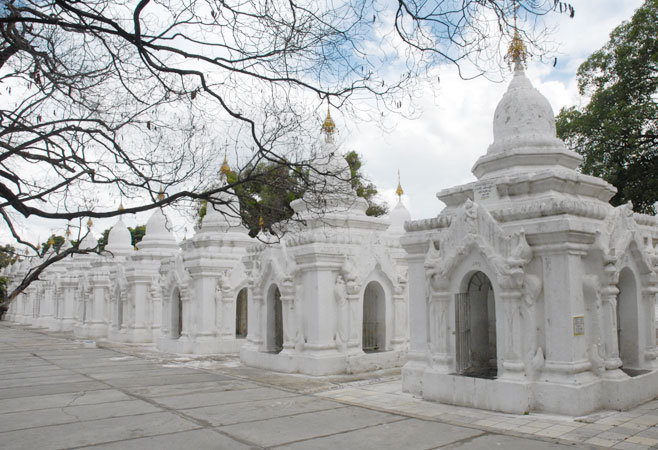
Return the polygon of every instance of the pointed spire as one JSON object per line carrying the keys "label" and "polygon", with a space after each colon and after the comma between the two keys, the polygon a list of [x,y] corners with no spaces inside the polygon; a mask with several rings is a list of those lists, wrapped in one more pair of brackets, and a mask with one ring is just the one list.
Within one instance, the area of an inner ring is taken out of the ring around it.
{"label": "pointed spire", "polygon": [[333,136],[335,132],[335,124],[330,114],[330,105],[328,102],[327,109],[327,115],[322,126],[322,131],[325,135],[325,142],[333,142]]}
{"label": "pointed spire", "polygon": [[513,7],[514,33],[513,38],[509,46],[507,54],[505,58],[512,70],[511,64],[514,63],[514,70],[523,70],[526,64],[527,54],[527,50],[518,30],[517,23],[517,10],[519,6],[516,4],[516,0],[513,0]]}
{"label": "pointed spire", "polygon": [[70,239],[71,234],[70,225],[67,225],[66,231],[65,234],[67,239]]}
{"label": "pointed spire", "polygon": [[93,225],[93,221],[91,217],[90,217],[87,223],[87,228],[90,229]]}
{"label": "pointed spire", "polygon": [[165,199],[165,196],[164,191],[162,186],[160,186],[159,192],[157,198],[158,201],[161,201]]}
{"label": "pointed spire", "polygon": [[399,198],[401,201],[401,198],[404,193],[400,181],[400,172],[398,168],[398,184],[397,188],[395,192],[396,194]]}
{"label": "pointed spire", "polygon": [[227,144],[225,147],[224,157],[223,162],[220,168],[220,176],[225,179],[228,180],[228,175],[231,171],[230,167],[227,160]]}
{"label": "pointed spire", "polygon": [[121,199],[120,204],[118,208],[118,211],[124,211],[124,209],[125,209],[122,201]]}

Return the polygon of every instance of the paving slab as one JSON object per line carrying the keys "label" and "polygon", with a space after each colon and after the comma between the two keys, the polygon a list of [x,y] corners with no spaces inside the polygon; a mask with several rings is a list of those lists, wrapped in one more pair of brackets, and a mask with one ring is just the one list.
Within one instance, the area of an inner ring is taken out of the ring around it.
{"label": "paving slab", "polygon": [[20,397],[0,400],[0,414],[5,413],[51,408],[60,408],[71,405],[100,404],[128,400],[132,398],[128,395],[117,390],[111,389],[104,389],[102,390],[80,391],[46,395],[30,396]]}
{"label": "paving slab", "polygon": [[186,420],[170,412],[154,413],[84,422],[84,427],[79,422],[60,425],[47,426],[0,433],[0,439],[4,449],[29,450],[49,450],[64,449],[128,439],[151,436],[199,428],[197,424]]}
{"label": "paving slab", "polygon": [[324,437],[297,442],[277,448],[302,450],[303,449],[329,450],[353,448],[357,447],[361,450],[378,450],[384,448],[394,448],[408,450],[421,450],[437,448],[447,444],[469,439],[482,435],[483,431],[433,422],[414,419],[408,419],[400,421],[373,426],[347,432]]}
{"label": "paving slab", "polygon": [[89,448],[230,449],[275,447],[314,449],[330,448],[425,449],[546,449],[610,447],[631,450],[646,450],[658,446],[658,399],[627,411],[603,411],[581,418],[537,414],[515,415],[428,402],[401,391],[399,369],[366,374],[313,377],[296,374],[283,374],[241,366],[237,355],[187,356],[158,353],[152,346],[102,343],[95,349],[87,349],[69,333],[56,333],[0,322],[0,448],[21,449]]}
{"label": "paving slab", "polygon": [[[462,441],[439,447],[443,450],[489,450],[493,449],[516,450],[526,450],[530,448],[537,450],[564,450],[575,447],[571,444],[566,444],[538,441],[525,438],[495,434],[485,434],[471,439],[467,439]],[[598,447],[591,445],[579,445],[578,449],[595,449]]]}
{"label": "paving slab", "polygon": [[8,388],[31,387],[43,385],[49,385],[61,383],[69,383],[90,381],[88,377],[74,373],[69,374],[41,377],[29,377],[6,379],[0,378],[0,391]]}
{"label": "paving slab", "polygon": [[129,387],[156,386],[160,385],[179,384],[191,383],[207,381],[221,381],[227,379],[216,374],[202,373],[196,372],[198,373],[164,375],[139,378],[135,377],[131,378],[125,378],[106,380],[105,383],[114,387],[118,387],[122,388]]}
{"label": "paving slab", "polygon": [[87,405],[66,406],[59,408],[53,408],[0,414],[0,432],[76,422],[85,427],[85,421],[132,415],[138,415],[147,413],[160,412],[161,409],[141,400],[128,400],[116,402]]}
{"label": "paving slab", "polygon": [[142,450],[146,449],[169,450],[194,449],[241,450],[255,449],[252,445],[239,442],[213,430],[205,429],[195,430],[143,438],[127,440],[87,447],[81,447],[92,450]]}
{"label": "paving slab", "polygon": [[274,399],[297,396],[297,394],[266,387],[257,387],[249,389],[242,389],[226,391],[220,391],[181,395],[166,397],[157,397],[157,402],[170,408],[181,409],[215,405],[226,405],[249,402],[267,399]]}
{"label": "paving slab", "polygon": [[248,401],[230,405],[224,403],[212,406],[189,409],[185,409],[185,414],[207,422],[214,426],[227,425],[257,421],[278,417],[297,415],[302,413],[341,408],[345,408],[346,406],[335,402],[327,401],[310,396],[294,396],[256,401]]}
{"label": "paving slab", "polygon": [[88,391],[96,389],[108,389],[107,385],[103,383],[95,381],[81,381],[81,382],[49,384],[36,386],[27,386],[16,388],[10,388],[0,389],[0,399],[24,397],[28,396],[43,395],[62,393],[71,393],[84,391]]}
{"label": "paving slab", "polygon": [[407,419],[399,416],[353,407],[342,408],[301,414],[220,427],[219,430],[224,431],[230,436],[252,441],[264,447],[270,447],[293,442],[331,435],[357,429]]}

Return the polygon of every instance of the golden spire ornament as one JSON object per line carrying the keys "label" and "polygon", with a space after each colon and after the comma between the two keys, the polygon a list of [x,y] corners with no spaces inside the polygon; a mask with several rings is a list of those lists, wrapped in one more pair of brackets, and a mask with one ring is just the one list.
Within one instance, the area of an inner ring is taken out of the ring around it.
{"label": "golden spire ornament", "polygon": [[517,12],[518,6],[514,0],[513,5],[513,14],[514,26],[513,24],[514,32],[513,37],[508,49],[507,55],[505,57],[509,67],[512,71],[512,64],[514,64],[514,70],[520,70],[526,66],[527,54],[527,50],[518,30],[517,23]]}
{"label": "golden spire ornament", "polygon": [[124,209],[125,209],[123,204],[121,200],[120,203],[120,204],[118,208],[118,211],[124,211]]}
{"label": "golden spire ornament", "polygon": [[259,219],[259,227],[262,231],[263,229],[265,224],[262,216],[260,216]]}
{"label": "golden spire ornament", "polygon": [[67,238],[70,238],[71,234],[70,226],[68,224],[67,227],[65,234]]}
{"label": "golden spire ornament", "polygon": [[225,152],[223,162],[220,168],[220,175],[225,177],[228,178],[228,174],[229,174],[231,170],[227,160],[226,150],[225,148]]}
{"label": "golden spire ornament", "polygon": [[88,230],[89,229],[93,226],[93,221],[91,217],[90,217],[87,223]]}
{"label": "golden spire ornament", "polygon": [[325,142],[333,142],[333,135],[335,132],[335,124],[330,114],[330,106],[328,103],[327,110],[327,115],[322,126],[322,131],[325,135]]}
{"label": "golden spire ornament", "polygon": [[158,201],[161,201],[165,199],[165,196],[164,191],[162,186],[160,186],[159,192],[157,198]]}
{"label": "golden spire ornament", "polygon": [[401,200],[401,198],[404,193],[400,181],[400,172],[398,168],[398,185],[396,190],[395,193],[399,198],[400,202]]}

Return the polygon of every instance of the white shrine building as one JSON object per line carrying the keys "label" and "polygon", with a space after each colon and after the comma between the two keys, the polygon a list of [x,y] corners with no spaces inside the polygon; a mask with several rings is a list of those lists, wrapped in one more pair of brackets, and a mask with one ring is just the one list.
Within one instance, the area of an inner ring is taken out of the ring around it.
{"label": "white shrine building", "polygon": [[[400,201],[387,219],[366,216],[366,202],[351,189],[349,167],[334,144],[334,125],[329,114],[323,126],[324,137],[313,178],[324,187],[322,195],[311,190],[291,204],[298,221],[276,244],[253,243],[235,212],[238,208],[229,192],[221,194],[221,208],[210,207],[195,235],[179,245],[164,212],[157,208],[146,225],[146,235],[135,251],[130,244],[130,234],[120,219],[109,234],[107,255],[76,255],[50,267],[10,305],[8,320],[110,341],[152,343],[161,351],[199,354],[239,352],[243,364],[284,372],[323,375],[358,372],[401,366],[403,390],[428,400],[516,413],[535,411],[580,415],[603,408],[624,409],[656,397],[658,388],[655,310],[658,291],[658,218],[632,212],[631,204],[614,208],[608,203],[616,188],[602,180],[577,171],[582,158],[556,137],[554,114],[548,101],[530,84],[517,53],[513,81],[494,112],[494,141],[472,169],[477,181],[441,191],[436,196],[447,205],[436,218],[413,221]],[[27,260],[4,270],[15,285],[30,268]],[[223,164],[222,183],[229,167]]]}
{"label": "white shrine building", "polygon": [[617,190],[605,181],[576,171],[583,157],[567,149],[556,136],[554,114],[548,101],[530,84],[517,57],[513,79],[494,113],[494,141],[472,169],[477,181],[441,191],[436,196],[447,205],[436,218],[409,222],[401,244],[409,254],[410,350],[403,371],[403,389],[427,400],[518,413],[537,411],[579,415],[603,408],[623,409],[654,398],[658,393],[658,367],[656,356],[655,301],[658,290],[658,229],[656,217],[633,213],[629,204],[614,208],[607,202]]}

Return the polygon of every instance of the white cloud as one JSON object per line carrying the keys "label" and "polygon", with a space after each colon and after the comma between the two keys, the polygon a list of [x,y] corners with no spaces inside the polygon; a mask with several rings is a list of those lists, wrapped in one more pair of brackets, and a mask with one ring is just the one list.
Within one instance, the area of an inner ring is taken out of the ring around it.
{"label": "white cloud", "polygon": [[[416,121],[398,118],[392,131],[386,132],[371,124],[362,124],[347,130],[345,148],[357,150],[364,156],[366,173],[382,192],[382,196],[392,207],[395,203],[394,190],[397,185],[397,170],[400,169],[405,196],[404,200],[414,220],[435,216],[444,206],[435,196],[439,190],[474,180],[470,170],[479,156],[483,155],[493,139],[492,121],[495,108],[507,87],[507,83],[493,83],[483,79],[462,81],[451,66],[442,71],[440,85],[424,85],[420,94],[422,113]],[[632,0],[621,3],[614,0],[572,1],[576,11],[574,19],[556,15],[552,16],[551,22],[556,28],[554,40],[561,43],[557,66],[530,61],[527,74],[534,86],[547,97],[556,113],[562,107],[580,103],[576,82],[576,68],[593,52],[605,44],[611,31],[624,20],[628,20],[641,4],[641,0]]]}

